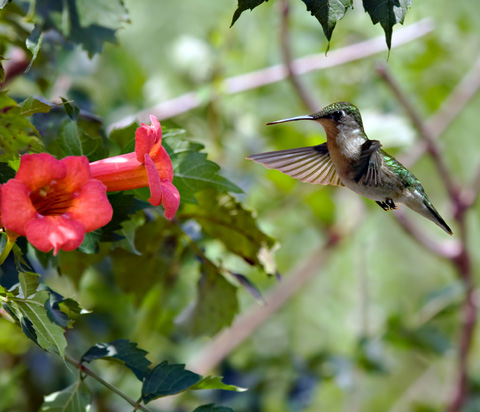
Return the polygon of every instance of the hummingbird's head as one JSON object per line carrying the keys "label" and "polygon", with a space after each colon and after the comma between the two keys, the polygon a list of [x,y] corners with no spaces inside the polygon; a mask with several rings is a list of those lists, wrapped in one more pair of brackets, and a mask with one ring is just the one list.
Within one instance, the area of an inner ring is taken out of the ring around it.
{"label": "hummingbird's head", "polygon": [[293,117],[269,123],[268,125],[292,121],[303,120],[313,120],[318,122],[325,128],[326,132],[334,134],[341,130],[352,130],[359,129],[363,131],[363,124],[360,112],[356,106],[347,102],[338,102],[329,105],[320,110],[320,111],[310,115]]}
{"label": "hummingbird's head", "polygon": [[359,129],[363,130],[363,124],[360,112],[356,106],[347,102],[336,102],[325,107],[321,110],[311,115],[312,119],[320,123],[327,131],[342,130],[352,130]]}

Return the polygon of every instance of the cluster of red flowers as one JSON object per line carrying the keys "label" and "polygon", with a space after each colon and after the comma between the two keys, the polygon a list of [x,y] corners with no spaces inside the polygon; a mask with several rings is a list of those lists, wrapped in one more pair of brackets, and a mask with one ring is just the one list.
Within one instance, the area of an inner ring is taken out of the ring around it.
{"label": "cluster of red flowers", "polygon": [[172,183],[173,177],[172,162],[162,145],[162,133],[160,123],[154,116],[150,116],[152,126],[142,125],[137,130],[135,136],[136,143],[135,152],[100,160],[89,164],[85,156],[72,156],[59,160],[47,153],[22,155],[17,176],[1,186],[1,226],[4,227],[10,239],[14,239],[19,236],[26,236],[29,242],[39,250],[47,252],[53,249],[56,255],[60,249],[67,251],[76,249],[82,242],[86,233],[93,231],[105,225],[111,220],[113,211],[105,192],[135,189],[149,186],[151,195],[149,202],[154,206],[163,205],[165,209],[165,217],[169,219],[173,218],[179,206],[180,198],[178,191]]}

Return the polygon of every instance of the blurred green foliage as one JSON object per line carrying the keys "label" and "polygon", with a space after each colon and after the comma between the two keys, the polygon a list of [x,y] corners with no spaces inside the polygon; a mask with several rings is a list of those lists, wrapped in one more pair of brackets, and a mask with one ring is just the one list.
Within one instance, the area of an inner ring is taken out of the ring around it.
{"label": "blurred green foliage", "polygon": [[[231,273],[241,273],[264,294],[279,283],[263,265],[254,246],[259,240],[271,249],[278,243],[274,261],[283,277],[322,248],[331,228],[349,235],[333,249],[316,277],[216,368],[226,383],[250,388],[247,392],[189,392],[172,403],[149,404],[152,410],[193,411],[199,404],[219,403],[239,412],[393,411],[441,411],[453,390],[463,288],[452,265],[421,248],[401,228],[390,213],[344,189],[308,185],[245,160],[251,153],[317,144],[326,138],[318,125],[297,123],[265,128],[265,122],[305,113],[300,100],[287,80],[236,94],[223,94],[220,81],[282,62],[279,34],[280,9],[274,1],[244,15],[229,29],[236,2],[143,0],[97,2],[103,13],[90,12],[69,31],[60,25],[63,6],[65,21],[74,22],[73,1],[63,2],[56,13],[43,15],[42,21],[23,21],[29,2],[14,1],[1,11],[0,54],[14,61],[20,48],[27,66],[32,56],[24,41],[36,24],[59,29],[44,32],[40,50],[29,72],[13,78],[7,84],[9,105],[29,116],[36,129],[16,119],[24,150],[37,146],[39,133],[46,149],[60,157],[76,151],[97,158],[133,151],[132,140],[136,125],[110,131],[109,126],[138,113],[141,121],[148,121],[143,110],[194,90],[200,106],[162,122],[167,147],[174,163],[192,155],[216,171],[221,165],[215,204],[207,204],[212,198],[184,183],[185,201],[179,214],[179,224],[165,221],[158,210],[145,210],[147,194],[117,195],[117,224],[98,233],[79,251],[61,253],[55,260],[18,241],[44,284],[92,312],[78,316],[74,328],[66,330],[67,352],[78,358],[94,345],[127,338],[149,353],[150,362],[188,363],[211,341],[206,338],[231,322],[235,315],[260,305]],[[414,1],[405,20],[405,26],[429,16],[435,28],[430,34],[391,51],[388,66],[425,120],[437,111],[475,63],[480,45],[480,14],[476,0],[458,2]],[[376,73],[375,66],[387,60],[387,51],[378,55],[303,75],[302,79],[322,105],[341,100],[351,101],[361,109],[367,134],[396,155],[411,152],[420,143],[402,108]],[[57,359],[27,341],[20,328],[2,317],[0,323],[0,411],[38,411],[44,396],[76,386],[76,375]],[[468,185],[474,178],[480,147],[477,121],[480,99],[477,95],[441,137],[440,148],[454,180]],[[328,47],[317,21],[309,16],[300,2],[292,2],[289,26],[294,57],[323,52]],[[374,25],[357,0],[335,29],[330,52],[384,33]],[[445,219],[453,219],[444,187],[429,156],[423,156],[412,169]],[[257,237],[253,246],[191,217],[222,208],[230,210],[229,223],[243,219]],[[138,398],[141,383],[122,366],[101,361],[92,368],[130,396]],[[480,350],[474,344],[469,355],[469,398],[463,411],[480,411]],[[132,410],[124,401],[88,380],[94,411]],[[479,211],[477,206],[466,216],[473,263],[478,278]],[[408,212],[408,217],[431,238],[442,242],[446,235],[429,222]],[[15,262],[9,260],[2,268],[0,283],[7,289],[17,281],[11,275]],[[33,94],[60,104],[49,111],[39,101],[25,103]],[[58,99],[62,96],[81,110],[76,116]],[[2,183],[12,170],[2,163]],[[196,410],[222,412],[221,408],[205,406]],[[67,42],[87,35],[81,46]],[[79,1],[77,5],[88,8],[95,2]],[[38,8],[54,3],[36,0]],[[83,385],[76,396],[83,399]],[[212,276],[222,279],[212,285]]]}

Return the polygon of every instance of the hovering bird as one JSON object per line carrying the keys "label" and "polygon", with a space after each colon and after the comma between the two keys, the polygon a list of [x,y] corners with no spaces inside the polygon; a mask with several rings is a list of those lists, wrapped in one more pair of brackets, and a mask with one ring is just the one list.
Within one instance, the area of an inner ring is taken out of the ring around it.
{"label": "hovering bird", "polygon": [[303,120],[312,120],[321,124],[326,131],[327,142],[319,145],[250,155],[246,157],[269,168],[278,170],[303,182],[325,185],[344,186],[361,195],[373,200],[385,211],[397,209],[397,203],[401,203],[435,223],[451,236],[453,232],[431,203],[418,179],[393,157],[381,149],[382,145],[378,140],[369,140],[365,133],[361,116],[357,107],[347,102],[338,102],[327,106],[315,114],[288,118],[269,123],[267,125]]}

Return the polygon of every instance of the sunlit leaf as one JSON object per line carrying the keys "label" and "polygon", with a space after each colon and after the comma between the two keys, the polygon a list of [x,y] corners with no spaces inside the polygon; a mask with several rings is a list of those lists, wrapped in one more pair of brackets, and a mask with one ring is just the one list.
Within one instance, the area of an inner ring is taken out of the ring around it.
{"label": "sunlit leaf", "polygon": [[230,195],[211,191],[204,191],[197,194],[198,205],[187,205],[179,217],[195,219],[201,225],[203,232],[209,236],[222,242],[229,251],[239,256],[252,265],[257,265],[269,273],[275,273],[276,269],[265,264],[265,253],[272,254],[276,243],[273,239],[260,230],[252,212],[246,209]]}
{"label": "sunlit leaf", "polygon": [[147,403],[154,399],[165,396],[176,394],[184,391],[190,388],[201,380],[201,376],[185,369],[185,365],[179,364],[169,364],[165,361],[155,366],[145,378],[142,390],[142,400]]}
{"label": "sunlit leaf", "polygon": [[42,43],[43,37],[43,33],[41,25],[35,25],[35,26],[29,37],[27,38],[26,43],[26,47],[32,52],[32,57],[30,63],[25,71],[28,72],[37,57],[39,51]]}
{"label": "sunlit leaf", "polygon": [[180,193],[182,202],[196,203],[196,199],[195,194],[200,191],[207,188],[214,188],[218,190],[236,193],[243,192],[240,188],[230,181],[219,174],[220,168],[217,164],[211,161],[207,160],[207,155],[203,153],[188,151],[183,151],[172,156],[172,163],[174,171],[174,178],[173,183]]}
{"label": "sunlit leaf", "polygon": [[215,389],[225,390],[239,392],[243,392],[247,390],[246,388],[243,388],[233,385],[226,384],[222,381],[223,377],[219,376],[206,376],[197,383],[191,387],[192,390]]}
{"label": "sunlit leaf", "polygon": [[89,313],[81,307],[78,302],[70,298],[65,299],[62,295],[48,288],[49,294],[49,299],[45,303],[45,307],[50,320],[63,328],[72,328],[75,320],[81,315],[79,314]]}
{"label": "sunlit leaf", "polygon": [[39,98],[33,97],[29,97],[19,104],[21,111],[21,115],[27,117],[32,115],[36,113],[47,113],[51,110],[54,105]]}
{"label": "sunlit leaf", "polygon": [[29,272],[20,272],[18,276],[19,276],[19,280],[21,288],[24,298],[28,298],[35,293],[37,289],[39,284],[39,279],[38,281],[39,276],[37,273]]}
{"label": "sunlit leaf", "polygon": [[91,395],[88,389],[81,379],[79,381],[62,390],[46,396],[39,412],[88,412],[90,409],[91,400]]}
{"label": "sunlit leaf", "polygon": [[384,30],[386,39],[386,42],[389,49],[391,48],[391,39],[393,26],[398,23],[403,24],[407,11],[411,4],[411,0],[363,0],[363,5],[365,10],[370,16],[374,25],[375,24],[380,23]]}
{"label": "sunlit leaf", "polygon": [[[59,326],[50,320],[45,307],[45,303],[49,297],[48,291],[41,291],[36,293],[32,299],[26,299],[14,298],[10,299],[10,306],[23,325],[29,329],[30,323],[36,336],[36,342],[39,346],[48,351],[52,351],[56,352],[63,357],[65,348],[67,344],[64,335],[64,329]],[[31,338],[28,334],[27,336]]]}
{"label": "sunlit leaf", "polygon": [[112,359],[120,361],[133,372],[141,382],[148,373],[151,362],[146,358],[147,352],[144,350],[137,347],[137,343],[131,342],[125,339],[119,339],[108,343],[99,343],[91,347],[87,351],[82,357],[82,362],[90,362],[96,359]]}

